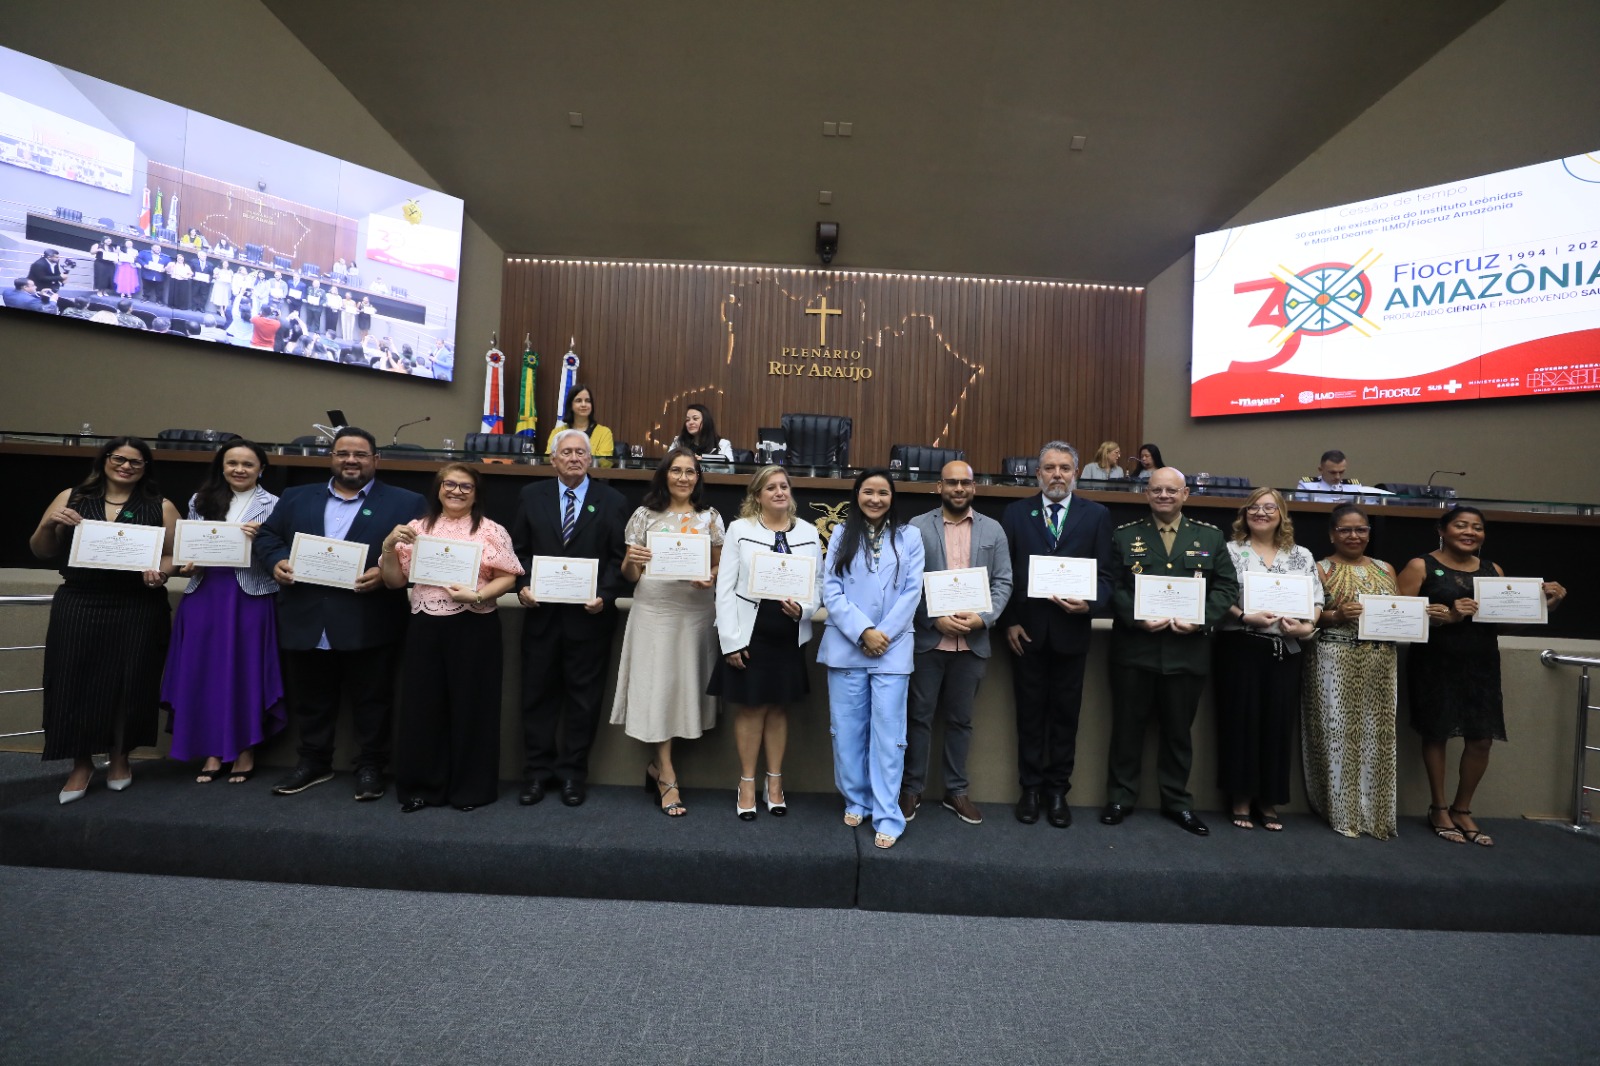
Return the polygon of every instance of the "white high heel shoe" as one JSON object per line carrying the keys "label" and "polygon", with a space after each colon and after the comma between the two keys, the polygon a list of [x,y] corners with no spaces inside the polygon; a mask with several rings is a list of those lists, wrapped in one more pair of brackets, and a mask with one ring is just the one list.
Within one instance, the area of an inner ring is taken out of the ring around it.
{"label": "white high heel shoe", "polygon": [[[756,804],[747,809],[742,807],[736,789],[736,816],[743,821],[752,821],[756,819],[759,802],[759,797]],[[749,782],[754,783],[755,778],[739,776],[740,782]]]}
{"label": "white high heel shoe", "polygon": [[786,794],[784,800],[773,804],[769,799],[770,793],[770,779],[783,777],[781,773],[776,774],[768,772],[765,777],[769,780],[761,798],[766,803],[768,811],[772,816],[786,816]]}
{"label": "white high heel shoe", "polygon": [[129,772],[129,776],[121,779],[113,779],[108,776],[106,782],[107,787],[111,790],[120,792],[130,787],[133,782],[130,765]]}
{"label": "white high heel shoe", "polygon": [[91,766],[91,773],[83,788],[76,790],[62,789],[59,794],[59,803],[63,805],[80,800],[86,795],[93,778],[93,770]]}

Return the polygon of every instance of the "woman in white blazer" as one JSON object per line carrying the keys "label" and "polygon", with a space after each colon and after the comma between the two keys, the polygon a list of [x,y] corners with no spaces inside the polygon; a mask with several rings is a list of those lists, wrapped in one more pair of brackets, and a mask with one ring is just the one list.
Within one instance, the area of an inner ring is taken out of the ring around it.
{"label": "woman in white blazer", "polygon": [[846,802],[844,822],[853,827],[869,816],[873,819],[876,847],[891,848],[907,824],[898,802],[903,775],[907,722],[907,695],[914,650],[913,622],[921,596],[925,556],[920,531],[893,516],[894,485],[887,470],[864,470],[855,480],[850,516],[832,535],[823,564],[822,600],[829,613],[817,661],[827,666],[836,784]]}
{"label": "woman in white blazer", "polygon": [[[752,478],[736,520],[726,530],[716,589],[716,626],[722,654],[707,691],[721,697],[734,708],[734,735],[741,765],[735,811],[740,820],[755,820],[757,813],[756,765],[763,744],[766,751],[765,801],[771,815],[785,815],[786,805],[781,779],[787,736],[786,705],[810,694],[803,649],[812,637],[812,618],[819,604],[821,541],[814,525],[798,521],[788,478],[780,466],[764,466]],[[754,600],[748,594],[751,560],[756,554],[774,552],[812,558],[815,577],[812,596],[806,600]]]}

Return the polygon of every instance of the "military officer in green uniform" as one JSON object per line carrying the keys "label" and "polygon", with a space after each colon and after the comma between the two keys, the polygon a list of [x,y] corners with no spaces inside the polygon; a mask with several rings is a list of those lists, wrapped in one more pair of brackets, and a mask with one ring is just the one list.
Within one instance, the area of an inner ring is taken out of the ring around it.
{"label": "military officer in green uniform", "polygon": [[[1211,664],[1211,632],[1237,598],[1237,575],[1226,548],[1225,534],[1215,526],[1185,517],[1181,510],[1188,495],[1182,473],[1171,466],[1153,471],[1145,489],[1151,514],[1113,530],[1112,593],[1111,605],[1114,622],[1108,661],[1113,701],[1113,722],[1108,771],[1107,802],[1100,820],[1116,826],[1130,813],[1138,797],[1147,722],[1153,711],[1159,727],[1157,770],[1163,814],[1190,832],[1204,837],[1210,831],[1195,813],[1188,783],[1192,760],[1191,727]],[[1134,615],[1135,576],[1141,574],[1206,579],[1204,626],[1171,619],[1135,621]]]}

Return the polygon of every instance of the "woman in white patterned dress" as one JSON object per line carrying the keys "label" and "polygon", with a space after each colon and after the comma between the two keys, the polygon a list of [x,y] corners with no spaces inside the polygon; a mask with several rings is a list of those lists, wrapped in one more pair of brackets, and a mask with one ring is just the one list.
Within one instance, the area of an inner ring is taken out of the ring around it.
{"label": "woman in white patterned dress", "polygon": [[[697,457],[673,449],[659,465],[642,502],[625,527],[626,554],[622,568],[623,576],[636,584],[623,642],[611,723],[623,725],[627,736],[655,746],[655,760],[646,766],[644,786],[666,815],[686,814],[672,757],[673,740],[697,738],[715,724],[716,700],[705,694],[716,654],[714,586],[725,531],[721,515],[703,502],[703,477]],[[711,572],[707,580],[682,580],[650,576],[648,536],[652,531],[710,536]]]}

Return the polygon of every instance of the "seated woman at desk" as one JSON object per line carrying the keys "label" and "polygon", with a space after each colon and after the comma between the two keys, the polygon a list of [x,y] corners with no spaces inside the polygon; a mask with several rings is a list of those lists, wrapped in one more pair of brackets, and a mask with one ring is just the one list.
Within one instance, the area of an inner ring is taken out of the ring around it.
{"label": "seated woman at desk", "polygon": [[1121,480],[1126,476],[1120,465],[1121,455],[1120,446],[1114,441],[1105,441],[1098,447],[1093,461],[1083,468],[1081,480]]}
{"label": "seated woman at desk", "polygon": [[570,428],[584,432],[590,439],[590,450],[599,466],[610,467],[615,451],[612,430],[596,422],[592,389],[585,385],[577,385],[569,395],[566,409],[547,440],[546,453],[552,452],[557,435]]}
{"label": "seated woman at desk", "polygon": [[705,405],[696,403],[688,405],[682,427],[675,443],[678,450],[690,452],[703,460],[732,462],[734,457],[730,441],[719,437],[713,417]]}

